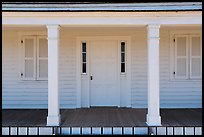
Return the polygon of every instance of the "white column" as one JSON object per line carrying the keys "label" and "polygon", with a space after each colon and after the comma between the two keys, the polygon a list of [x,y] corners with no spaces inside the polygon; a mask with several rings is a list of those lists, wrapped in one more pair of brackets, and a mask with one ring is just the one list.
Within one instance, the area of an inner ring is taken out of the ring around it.
{"label": "white column", "polygon": [[148,126],[160,126],[161,124],[160,109],[159,104],[160,106],[159,88],[159,31],[160,25],[156,24],[151,24],[147,26],[148,52],[148,107],[147,122]]}
{"label": "white column", "polygon": [[59,65],[58,61],[59,55],[59,32],[60,26],[58,25],[47,25],[48,33],[48,113],[47,122],[47,126],[58,126],[60,123],[60,118],[59,99],[59,92],[58,81],[59,83],[58,74],[58,69]]}

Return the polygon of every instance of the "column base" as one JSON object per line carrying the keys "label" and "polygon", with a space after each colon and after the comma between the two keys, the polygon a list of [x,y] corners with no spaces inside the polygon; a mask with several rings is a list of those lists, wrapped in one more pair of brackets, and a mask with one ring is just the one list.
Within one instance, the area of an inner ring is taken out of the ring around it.
{"label": "column base", "polygon": [[61,123],[61,116],[59,115],[57,116],[48,116],[47,119],[47,126],[59,126]]}
{"label": "column base", "polygon": [[150,114],[150,117],[147,113],[147,122],[146,122],[148,126],[161,126],[161,116],[157,115],[159,116],[151,116]]}

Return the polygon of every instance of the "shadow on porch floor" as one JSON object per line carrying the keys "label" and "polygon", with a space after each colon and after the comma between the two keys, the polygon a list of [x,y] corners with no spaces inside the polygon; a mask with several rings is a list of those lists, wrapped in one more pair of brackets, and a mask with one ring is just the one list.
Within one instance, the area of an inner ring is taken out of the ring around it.
{"label": "shadow on porch floor", "polygon": [[[147,109],[125,108],[107,108],[91,108],[69,109],[61,109],[62,126],[118,126],[146,126],[146,119]],[[47,109],[2,109],[2,126],[45,126],[47,118]],[[202,126],[202,109],[161,109],[162,126]]]}

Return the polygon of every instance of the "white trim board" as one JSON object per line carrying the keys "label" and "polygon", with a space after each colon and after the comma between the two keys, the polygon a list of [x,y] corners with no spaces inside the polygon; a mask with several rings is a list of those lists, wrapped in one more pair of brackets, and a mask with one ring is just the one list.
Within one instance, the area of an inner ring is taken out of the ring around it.
{"label": "white trim board", "polygon": [[168,25],[170,24],[175,25],[182,24],[180,25],[189,24],[195,24],[202,25],[202,12],[200,11],[188,11],[186,12],[152,12],[154,13],[146,12],[139,13],[135,12],[123,12],[125,13],[119,12],[101,12],[97,13],[85,12],[75,12],[77,13],[71,12],[72,13],[65,12],[67,13],[59,12],[55,13],[47,12],[37,12],[39,13],[32,12],[28,14],[24,12],[17,12],[19,13],[11,12],[3,12],[2,15],[2,25],[39,25],[39,26],[51,24],[58,24],[62,26],[65,25],[77,25],[75,26],[82,25],[128,25],[137,25],[158,24],[164,24]]}

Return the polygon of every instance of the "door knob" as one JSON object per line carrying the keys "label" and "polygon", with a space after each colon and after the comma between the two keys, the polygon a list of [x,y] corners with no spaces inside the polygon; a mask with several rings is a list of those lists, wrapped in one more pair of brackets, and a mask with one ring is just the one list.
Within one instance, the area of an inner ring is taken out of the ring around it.
{"label": "door knob", "polygon": [[91,75],[90,77],[91,81],[93,78]]}

